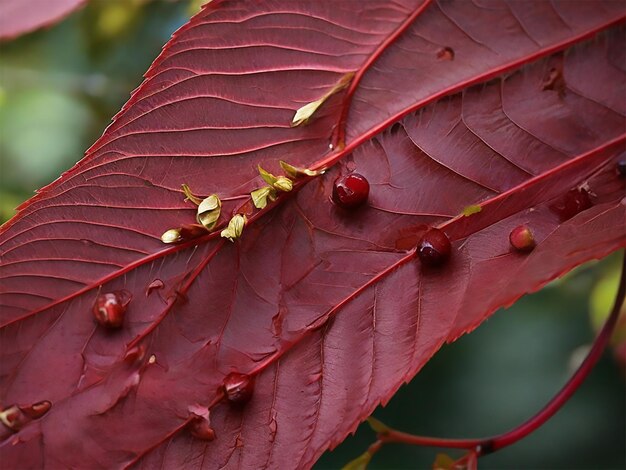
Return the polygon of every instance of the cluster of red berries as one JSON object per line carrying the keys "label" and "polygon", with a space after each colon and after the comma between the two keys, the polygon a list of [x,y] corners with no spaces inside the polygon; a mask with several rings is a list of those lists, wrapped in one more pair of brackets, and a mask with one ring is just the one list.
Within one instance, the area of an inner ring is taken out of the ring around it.
{"label": "cluster of red berries", "polygon": [[[369,181],[362,175],[354,172],[339,177],[333,182],[332,201],[342,210],[353,210],[362,206],[367,202],[370,190]],[[123,325],[125,313],[131,297],[127,291],[116,291],[98,295],[93,306],[93,313],[96,320],[101,326],[112,329],[119,328]],[[449,258],[451,253],[451,243],[449,238],[442,230],[432,227],[423,234],[416,248],[416,253],[423,265],[430,267],[442,266]],[[234,372],[225,377],[222,387],[225,400],[235,406],[243,406],[252,398],[254,387],[254,377]],[[566,220],[592,205],[587,191],[582,189],[572,189],[555,209]],[[533,233],[527,225],[516,226],[510,233],[509,240],[514,250],[522,252],[531,251],[536,245]],[[200,439],[213,440],[216,436],[207,418],[196,416],[190,420],[189,427],[191,434]],[[623,177],[626,173],[626,164],[621,160],[617,166],[618,174]],[[50,408],[49,402],[41,402],[40,406],[42,415]],[[143,350],[128,352],[133,359],[138,355],[143,357]],[[156,283],[154,288],[162,287],[162,281],[159,287]],[[16,409],[16,417],[21,409]]]}

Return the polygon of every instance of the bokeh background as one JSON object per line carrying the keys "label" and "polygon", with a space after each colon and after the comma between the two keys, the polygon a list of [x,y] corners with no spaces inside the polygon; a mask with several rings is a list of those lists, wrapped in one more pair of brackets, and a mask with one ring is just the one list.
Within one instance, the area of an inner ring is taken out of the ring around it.
{"label": "bokeh background", "polygon": [[[88,6],[54,26],[0,45],[0,221],[4,222],[14,214],[14,208],[32,195],[34,190],[49,183],[79,160],[85,150],[96,140],[135,87],[141,83],[142,76],[170,36],[198,8],[201,1],[91,0]],[[533,295],[527,296],[509,309],[498,312],[473,333],[441,349],[411,383],[403,387],[385,408],[379,408],[373,415],[389,425],[408,432],[443,437],[481,437],[505,431],[532,415],[563,385],[583,356],[603,316],[609,311],[617,283],[620,261],[618,254],[599,262],[590,263]],[[518,444],[480,460],[480,469],[626,469],[626,395],[624,368],[608,351],[595,371],[564,409],[534,434]],[[377,469],[429,469],[439,449],[389,445],[376,455],[369,468]],[[315,467],[319,469],[340,468],[366,450],[376,437],[366,424],[334,451],[326,453]]]}

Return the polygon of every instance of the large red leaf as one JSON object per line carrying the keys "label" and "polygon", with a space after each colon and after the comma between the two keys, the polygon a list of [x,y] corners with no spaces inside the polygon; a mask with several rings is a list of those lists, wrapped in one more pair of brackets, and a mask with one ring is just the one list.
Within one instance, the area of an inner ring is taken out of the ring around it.
{"label": "large red leaf", "polygon": [[[2,228],[1,402],[5,406],[51,400],[52,410],[3,441],[2,460],[15,467],[110,468],[137,463],[145,468],[308,467],[416,373],[440,345],[476,327],[486,316],[588,259],[601,257],[626,244],[624,186],[614,166],[624,151],[624,87],[623,8],[621,2],[515,2],[329,1],[307,2],[213,2],[176,33],[123,110],[82,161],[20,208],[19,214]],[[234,211],[248,211],[250,217],[242,238],[234,244],[219,238],[219,231],[173,247],[159,242],[163,231],[194,221],[194,210],[179,190],[183,182],[202,195],[217,193],[224,201],[224,223]],[[253,210],[247,195],[262,184],[256,164],[278,173],[278,159],[313,168],[332,166],[324,176],[301,180],[293,191],[261,211]],[[368,206],[354,212],[341,211],[328,200],[335,177],[355,168],[373,185]],[[110,334],[95,325],[90,310],[98,293],[123,289],[132,293],[124,329]],[[443,228],[453,241],[453,255],[448,265],[434,270],[420,266],[413,249],[426,224]],[[221,401],[223,378],[232,371],[257,376],[253,400],[241,409]],[[305,126],[290,127],[295,110],[325,94],[349,72],[356,72],[350,86],[332,96]],[[532,227],[539,245],[529,254],[514,253],[507,242],[510,229],[523,223]],[[185,426],[200,409],[208,410],[217,438],[210,442],[194,438]],[[591,196],[591,206],[571,211],[561,209],[569,190],[580,187]],[[483,210],[468,217],[460,215],[466,206],[479,204]]]}
{"label": "large red leaf", "polygon": [[42,27],[55,23],[85,3],[86,0],[3,0],[0,4],[0,39],[7,39],[16,37]]}

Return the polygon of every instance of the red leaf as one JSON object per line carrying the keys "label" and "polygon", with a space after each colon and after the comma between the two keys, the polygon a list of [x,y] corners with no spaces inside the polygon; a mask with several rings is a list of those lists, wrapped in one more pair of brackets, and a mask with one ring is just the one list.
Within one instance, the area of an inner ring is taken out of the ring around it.
{"label": "red leaf", "polygon": [[[213,2],[176,33],[111,126],[81,162],[21,207],[19,214],[2,228],[1,401],[5,406],[51,401],[51,410],[2,443],[2,460],[10,466],[117,467],[138,463],[141,467],[306,467],[342,439],[421,368],[441,345],[476,327],[488,315],[588,259],[602,257],[625,244],[623,186],[615,165],[624,153],[624,62],[622,6],[619,2],[444,2],[319,2]],[[218,194],[222,201],[221,228],[237,210],[249,215],[242,237],[233,244],[219,237],[219,231],[176,245],[164,245],[159,238],[168,229],[195,223],[195,210],[179,189],[184,182],[199,196]],[[279,176],[279,160],[310,169],[330,168],[324,176],[305,178],[261,211],[253,210],[248,193],[266,184],[258,175],[257,164]],[[351,212],[330,203],[334,179],[354,168],[371,183],[368,204]],[[450,262],[438,268],[421,267],[414,248],[428,225],[440,227],[453,242]],[[92,307],[99,294],[125,291],[123,328],[107,329],[94,323]],[[250,401],[244,404],[224,401],[223,379],[233,372],[250,378]],[[509,245],[509,232],[522,224],[531,228],[536,246],[532,252],[518,252]],[[291,127],[295,111],[336,89],[305,124]],[[189,424],[203,415],[216,437],[213,441],[192,436]],[[571,214],[569,197],[582,187],[590,202]],[[349,87],[337,86],[354,71]],[[458,215],[473,205],[471,216]]]}
{"label": "red leaf", "polygon": [[0,4],[0,40],[5,39],[11,39],[39,28],[50,25],[57,22],[84,4],[86,0],[3,0]]}

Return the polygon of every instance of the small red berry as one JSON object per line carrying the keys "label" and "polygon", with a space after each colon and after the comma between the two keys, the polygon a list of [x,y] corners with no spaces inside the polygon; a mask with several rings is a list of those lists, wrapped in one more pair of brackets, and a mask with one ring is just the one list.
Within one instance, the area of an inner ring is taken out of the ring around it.
{"label": "small red berry", "polygon": [[451,244],[447,235],[442,231],[435,228],[430,228],[424,235],[418,246],[417,254],[424,265],[433,266],[441,265],[447,261],[451,252]]}
{"label": "small red berry", "polygon": [[358,173],[351,173],[335,179],[332,197],[333,202],[344,209],[348,209],[357,207],[363,204],[367,201],[370,187],[366,178]]}
{"label": "small red berry", "polygon": [[254,389],[254,378],[247,375],[236,373],[230,373],[224,380],[223,385],[226,397],[231,403],[241,405],[247,403],[252,397]]}
{"label": "small red berry", "polygon": [[536,243],[532,232],[528,226],[524,225],[520,225],[511,231],[509,237],[510,243],[514,249],[525,252],[530,251],[536,246]]}
{"label": "small red berry", "polygon": [[208,441],[212,441],[216,438],[215,431],[210,426],[209,420],[207,418],[200,416],[194,416],[188,424],[188,428],[191,434],[195,437],[199,439]]}
{"label": "small red berry", "polygon": [[99,295],[94,303],[92,311],[96,319],[99,324],[108,328],[118,328],[122,326],[126,309],[129,302],[130,302],[131,296],[127,291],[117,291]]}

